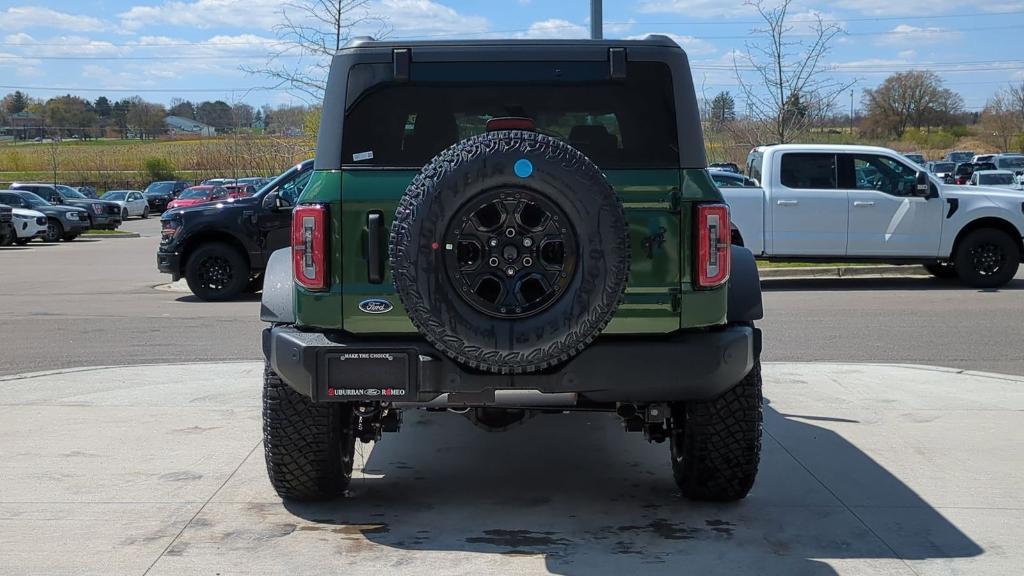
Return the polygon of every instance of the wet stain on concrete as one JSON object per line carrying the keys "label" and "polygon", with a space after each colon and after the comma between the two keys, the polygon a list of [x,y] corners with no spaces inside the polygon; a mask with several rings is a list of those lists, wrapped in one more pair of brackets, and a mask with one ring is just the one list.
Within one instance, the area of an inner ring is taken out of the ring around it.
{"label": "wet stain on concrete", "polygon": [[297,528],[298,531],[313,532],[329,532],[341,535],[378,535],[390,532],[389,526],[383,523],[369,524],[353,524],[337,525],[337,523],[328,521],[327,525],[304,525]]}
{"label": "wet stain on concrete", "polygon": [[515,549],[537,547],[551,547],[572,544],[571,540],[555,537],[556,532],[538,532],[527,530],[513,530],[494,529],[483,531],[484,536],[466,538],[465,542],[473,544],[484,544]]}
{"label": "wet stain on concrete", "polygon": [[685,523],[672,523],[665,519],[659,518],[653,520],[646,525],[631,525],[621,526],[616,529],[620,532],[643,532],[651,534],[667,540],[687,540],[696,538],[701,529],[688,527]]}
{"label": "wet stain on concrete", "polygon": [[172,430],[173,433],[188,434],[199,434],[210,431],[219,429],[221,427],[210,427],[192,426],[187,428],[177,429]]}
{"label": "wet stain on concrete", "polygon": [[179,482],[186,482],[199,480],[203,478],[203,475],[192,471],[179,471],[177,472],[173,472],[160,475],[159,479],[164,481]]}

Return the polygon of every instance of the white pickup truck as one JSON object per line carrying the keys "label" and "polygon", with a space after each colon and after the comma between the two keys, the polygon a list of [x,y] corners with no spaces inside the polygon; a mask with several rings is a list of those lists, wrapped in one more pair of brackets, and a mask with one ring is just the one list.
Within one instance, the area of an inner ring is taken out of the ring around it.
{"label": "white pickup truck", "polygon": [[972,287],[998,287],[1010,282],[1016,273],[1024,250],[1024,192],[999,188],[947,185],[893,150],[877,147],[841,145],[789,145],[757,146],[748,156],[747,175],[761,187],[721,187],[730,208],[734,243],[744,245],[762,260],[921,263],[936,277],[956,277]]}

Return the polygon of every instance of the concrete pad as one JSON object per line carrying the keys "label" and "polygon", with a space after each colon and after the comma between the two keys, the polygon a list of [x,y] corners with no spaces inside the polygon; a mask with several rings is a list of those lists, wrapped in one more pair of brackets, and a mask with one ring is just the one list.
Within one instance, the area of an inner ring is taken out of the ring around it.
{"label": "concrete pad", "polygon": [[361,447],[349,496],[327,504],[281,503],[266,479],[260,436],[260,363],[144,366],[63,371],[0,378],[0,463],[0,572],[23,574],[294,574],[340,572],[347,574],[740,574],[1007,574],[1024,564],[1024,547],[1020,546],[1024,506],[1015,491],[1021,474],[1023,378],[909,366],[818,364],[765,364],[766,430],[761,472],[751,496],[736,504],[701,504],[683,500],[672,483],[666,445],[648,445],[640,436],[623,433],[615,418],[605,414],[541,415],[506,433],[488,433],[455,414],[409,412],[402,433]]}

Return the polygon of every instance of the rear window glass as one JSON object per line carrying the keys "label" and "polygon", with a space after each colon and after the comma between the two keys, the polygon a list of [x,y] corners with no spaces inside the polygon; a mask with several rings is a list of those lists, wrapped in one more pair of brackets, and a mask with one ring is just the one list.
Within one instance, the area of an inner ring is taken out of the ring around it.
{"label": "rear window glass", "polygon": [[837,187],[836,159],[834,154],[787,153],[782,156],[780,176],[782,185],[793,189],[825,189]]}
{"label": "rear window glass", "polygon": [[[421,167],[441,151],[460,140],[485,132],[486,121],[498,117],[525,117],[533,120],[539,132],[564,140],[582,151],[602,168],[679,167],[679,156],[671,75],[664,63],[630,62],[626,80],[609,80],[607,62],[552,63],[548,62],[489,63],[418,63],[413,66],[411,81],[402,83],[382,82],[370,87],[348,107],[343,138],[343,164],[353,166]],[[354,66],[349,85],[365,85],[367,81],[353,76],[380,76],[372,65]]]}

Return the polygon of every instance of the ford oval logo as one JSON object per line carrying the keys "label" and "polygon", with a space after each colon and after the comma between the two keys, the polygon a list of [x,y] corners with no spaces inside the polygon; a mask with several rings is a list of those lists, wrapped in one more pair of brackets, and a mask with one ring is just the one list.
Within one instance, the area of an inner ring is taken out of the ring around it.
{"label": "ford oval logo", "polygon": [[361,302],[358,304],[360,310],[366,313],[373,314],[381,314],[389,312],[393,309],[393,306],[387,299],[368,299]]}

